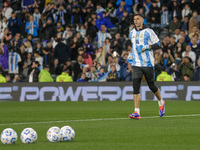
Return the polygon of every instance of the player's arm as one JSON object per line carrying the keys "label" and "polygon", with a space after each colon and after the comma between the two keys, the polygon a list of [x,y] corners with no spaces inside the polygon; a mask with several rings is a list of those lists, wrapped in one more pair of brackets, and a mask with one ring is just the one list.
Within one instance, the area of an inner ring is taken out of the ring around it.
{"label": "player's arm", "polygon": [[154,50],[161,49],[161,45],[160,42],[158,42],[152,45],[149,45],[150,50]]}

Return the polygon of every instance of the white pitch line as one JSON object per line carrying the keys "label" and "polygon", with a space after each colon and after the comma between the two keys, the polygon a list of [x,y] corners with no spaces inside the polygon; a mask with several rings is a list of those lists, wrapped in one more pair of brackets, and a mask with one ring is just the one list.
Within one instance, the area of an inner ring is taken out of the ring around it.
{"label": "white pitch line", "polygon": [[[48,121],[44,122],[46,121],[42,122],[30,122],[14,123],[4,124],[0,124],[0,126],[11,125],[19,125],[34,124],[44,124],[57,123],[72,122],[83,122],[98,121],[107,121],[118,120],[122,120],[129,119],[128,117],[126,118],[106,118],[94,119],[90,119],[76,120],[72,120],[56,121]],[[169,118],[184,117],[191,117],[200,116],[200,114],[191,114],[189,115],[175,115],[163,116],[162,118]],[[140,117],[143,119],[160,118],[159,116],[158,116],[151,116],[147,117]]]}

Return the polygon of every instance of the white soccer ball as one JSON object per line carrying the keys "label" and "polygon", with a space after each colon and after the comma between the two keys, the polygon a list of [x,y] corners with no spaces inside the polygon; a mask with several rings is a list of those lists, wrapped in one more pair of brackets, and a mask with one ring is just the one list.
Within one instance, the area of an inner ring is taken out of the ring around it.
{"label": "white soccer ball", "polygon": [[55,126],[50,128],[49,129],[47,132],[47,139],[51,142],[56,142],[60,141],[60,128]]}
{"label": "white soccer ball", "polygon": [[24,144],[30,143],[34,143],[37,139],[37,134],[35,130],[31,128],[26,128],[21,132],[21,136],[20,136],[22,143],[26,143]]}
{"label": "white soccer ball", "polygon": [[61,141],[69,141],[73,140],[75,136],[75,132],[73,128],[69,126],[63,126],[60,131],[61,131]]}
{"label": "white soccer ball", "polygon": [[17,133],[11,128],[6,128],[6,129],[2,131],[1,136],[1,142],[4,144],[14,144],[17,140]]}

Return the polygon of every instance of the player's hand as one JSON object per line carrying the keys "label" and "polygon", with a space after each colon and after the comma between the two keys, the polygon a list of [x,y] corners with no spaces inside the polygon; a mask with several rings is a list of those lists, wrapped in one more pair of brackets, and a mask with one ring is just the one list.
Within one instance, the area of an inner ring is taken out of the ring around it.
{"label": "player's hand", "polygon": [[136,48],[137,52],[141,53],[145,51],[145,50],[149,50],[149,48],[150,50],[149,45],[145,46],[137,44],[136,43]]}

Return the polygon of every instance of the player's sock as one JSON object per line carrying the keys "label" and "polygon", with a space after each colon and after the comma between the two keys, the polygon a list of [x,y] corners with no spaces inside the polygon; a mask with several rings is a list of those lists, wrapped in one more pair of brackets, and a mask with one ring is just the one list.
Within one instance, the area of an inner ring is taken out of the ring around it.
{"label": "player's sock", "polygon": [[139,115],[140,113],[140,109],[139,108],[135,108],[135,110]]}
{"label": "player's sock", "polygon": [[159,102],[158,100],[158,105],[161,106],[165,103],[163,101],[162,98]]}

